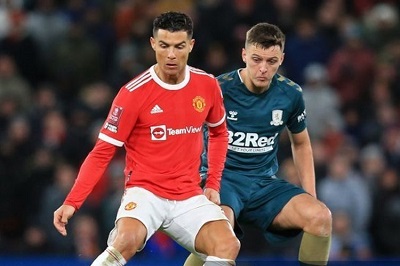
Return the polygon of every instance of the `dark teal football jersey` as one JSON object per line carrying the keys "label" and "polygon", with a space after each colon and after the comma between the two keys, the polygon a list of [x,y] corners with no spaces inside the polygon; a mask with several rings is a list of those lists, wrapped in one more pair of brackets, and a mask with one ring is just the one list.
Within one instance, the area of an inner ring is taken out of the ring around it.
{"label": "dark teal football jersey", "polygon": [[263,177],[274,175],[278,170],[277,154],[280,134],[286,127],[293,133],[299,133],[306,128],[306,112],[301,87],[297,84],[282,75],[276,74],[273,78],[270,86],[268,90],[261,94],[255,94],[251,92],[246,88],[239,75],[240,70],[236,70],[217,77],[221,87],[223,95],[227,118],[227,125],[229,133],[229,140],[227,157],[225,167],[226,171],[244,172],[246,175]]}

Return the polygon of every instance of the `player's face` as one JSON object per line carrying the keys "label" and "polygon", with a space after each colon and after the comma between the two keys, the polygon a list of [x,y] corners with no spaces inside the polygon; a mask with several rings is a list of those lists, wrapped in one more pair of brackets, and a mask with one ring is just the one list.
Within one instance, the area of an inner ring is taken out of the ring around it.
{"label": "player's face", "polygon": [[151,45],[155,52],[157,64],[156,69],[157,74],[163,82],[175,84],[183,81],[185,72],[184,72],[189,56],[194,44],[194,39],[190,39],[185,31],[172,32],[165,30],[158,30],[156,36],[150,38]]}
{"label": "player's face", "polygon": [[260,46],[251,45],[242,50],[242,60],[246,63],[245,76],[245,84],[251,91],[256,92],[261,92],[266,90],[269,86],[273,77],[277,72],[282,62],[284,57],[284,53],[278,45],[270,47],[266,49]]}

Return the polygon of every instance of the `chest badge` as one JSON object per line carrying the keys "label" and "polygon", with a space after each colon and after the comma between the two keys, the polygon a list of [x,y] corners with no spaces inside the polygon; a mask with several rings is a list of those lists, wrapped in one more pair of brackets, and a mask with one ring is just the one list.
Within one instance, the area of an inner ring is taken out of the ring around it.
{"label": "chest badge", "polygon": [[205,108],[206,105],[205,100],[205,99],[200,96],[196,96],[193,100],[192,104],[193,104],[194,109],[199,112],[203,112]]}
{"label": "chest badge", "polygon": [[270,125],[279,126],[283,124],[282,117],[283,119],[283,110],[273,110],[272,113],[272,122],[271,120]]}

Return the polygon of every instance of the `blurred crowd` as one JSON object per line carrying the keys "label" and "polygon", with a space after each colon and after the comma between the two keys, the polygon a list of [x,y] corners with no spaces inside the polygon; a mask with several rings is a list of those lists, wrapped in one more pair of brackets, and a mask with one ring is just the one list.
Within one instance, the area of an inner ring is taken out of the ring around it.
{"label": "blurred crowd", "polygon": [[[122,150],[112,161],[105,176],[68,226],[69,236],[63,237],[52,227],[53,212],[62,202],[73,184],[80,165],[92,147],[114,96],[123,84],[155,63],[154,54],[149,44],[153,18],[162,11],[177,10],[190,14],[194,20],[196,44],[188,63],[216,75],[243,66],[240,55],[246,32],[250,26],[262,21],[277,24],[286,34],[285,60],[280,72],[302,86],[307,109],[308,127],[312,139],[317,177],[317,196],[331,208],[333,216],[332,260],[365,260],[378,257],[400,257],[400,3],[394,0],[169,0],[0,0],[0,254],[28,254],[69,255],[92,259],[103,250],[108,233],[112,227],[123,189],[124,154]],[[241,251],[243,255],[262,256],[296,256],[296,242],[280,247],[271,247],[248,227]],[[180,251],[179,247],[161,233],[157,233],[142,253],[170,257]],[[291,156],[289,139],[284,134],[279,153],[281,165],[280,176],[298,184]]]}

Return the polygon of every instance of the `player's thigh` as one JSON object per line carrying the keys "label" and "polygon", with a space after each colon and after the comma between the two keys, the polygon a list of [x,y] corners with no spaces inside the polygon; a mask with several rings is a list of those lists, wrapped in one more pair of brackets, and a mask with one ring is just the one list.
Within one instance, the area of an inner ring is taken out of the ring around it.
{"label": "player's thigh", "polygon": [[[171,236],[175,241],[188,250],[193,253],[196,253],[202,256],[203,249],[199,249],[199,253],[196,245],[198,236],[201,235],[202,241],[206,238],[205,233],[209,230],[203,230],[204,228],[211,228],[207,225],[216,222],[218,226],[221,222],[224,226],[218,227],[223,232],[213,232],[218,235],[228,231],[233,233],[230,225],[220,206],[217,205],[208,200],[204,195],[199,195],[186,200],[177,202],[174,212],[170,215],[171,219],[170,223],[165,223],[161,229]],[[215,238],[219,236],[214,236],[208,241],[216,242],[221,240]]]}
{"label": "player's thigh", "polygon": [[321,202],[314,197],[306,193],[302,193],[291,198],[278,214],[273,221],[272,225],[274,229],[304,229],[310,222],[318,213],[322,213],[326,210],[326,206]]}
{"label": "player's thigh", "polygon": [[122,233],[125,235],[129,235],[132,237],[138,238],[140,242],[143,237],[143,229],[145,233],[144,240],[138,250],[142,249],[147,241],[158,229],[160,227],[169,211],[169,202],[166,200],[158,197],[149,191],[138,187],[127,188],[122,199],[120,207],[118,210],[116,219],[115,226],[109,235],[108,242],[109,246],[117,237],[120,237]]}
{"label": "player's thigh", "polygon": [[230,245],[235,245],[236,237],[230,224],[227,220],[219,220],[213,221],[207,223],[203,225],[198,234],[195,241],[195,247],[197,251],[203,253],[210,254],[210,252],[214,251],[223,245],[230,243],[233,243]]}

